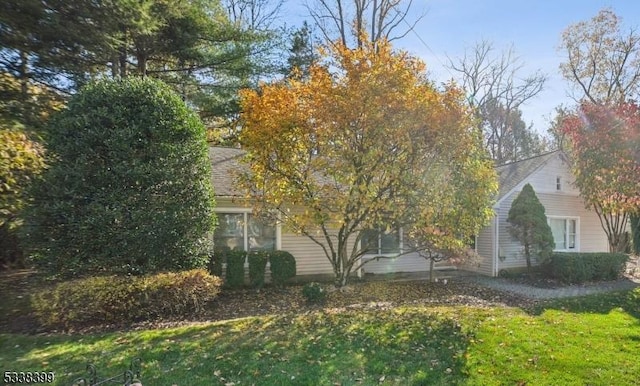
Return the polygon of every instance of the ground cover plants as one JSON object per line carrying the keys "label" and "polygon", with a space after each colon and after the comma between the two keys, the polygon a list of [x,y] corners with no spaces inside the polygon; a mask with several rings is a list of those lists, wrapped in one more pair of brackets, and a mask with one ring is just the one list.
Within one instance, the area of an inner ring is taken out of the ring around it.
{"label": "ground cover plants", "polygon": [[[259,293],[252,289],[224,291],[211,307],[207,318],[198,321],[170,320],[122,328],[55,333],[7,333],[7,323],[3,321],[0,337],[0,367],[6,369],[43,370],[56,371],[56,384],[67,386],[74,377],[83,376],[86,362],[94,362],[102,375],[122,371],[135,356],[142,358],[142,384],[154,385],[333,384],[347,385],[466,384],[478,385],[505,384],[604,384],[633,385],[640,370],[637,355],[640,349],[640,290],[545,302],[535,302],[479,287],[468,281],[450,280],[448,284],[419,281],[403,282],[371,282],[354,284],[345,292],[329,292],[324,305],[307,304],[302,294],[302,285],[278,289],[266,286]],[[234,315],[232,310],[255,309],[256,316]],[[3,279],[2,290],[12,292]]]}

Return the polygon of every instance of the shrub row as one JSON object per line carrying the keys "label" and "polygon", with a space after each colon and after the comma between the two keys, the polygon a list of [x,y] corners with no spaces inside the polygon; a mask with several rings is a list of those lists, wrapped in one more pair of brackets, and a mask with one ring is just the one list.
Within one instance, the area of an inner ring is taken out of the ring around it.
{"label": "shrub row", "polygon": [[219,292],[222,281],[218,277],[212,276],[205,270],[198,269],[174,273],[163,273],[146,276],[133,277],[113,276],[100,276],[68,281],[58,284],[53,289],[36,293],[31,296],[31,304],[40,322],[46,327],[78,327],[96,323],[119,324],[151,319],[160,316],[189,316],[201,313],[206,303],[214,299]]}
{"label": "shrub row", "polygon": [[252,251],[248,253],[240,250],[232,250],[227,247],[222,247],[214,250],[214,253],[210,256],[209,269],[212,275],[222,276],[223,264],[226,263],[225,278],[225,283],[228,287],[237,288],[244,285],[244,265],[247,258],[249,263],[249,280],[252,287],[257,288],[261,288],[265,282],[266,265],[270,262],[271,283],[276,286],[284,286],[288,280],[296,276],[296,262],[294,257],[289,252],[283,251]]}
{"label": "shrub row", "polygon": [[627,255],[620,253],[572,253],[556,252],[551,255],[550,265],[549,270],[552,276],[564,282],[571,283],[581,283],[587,281],[593,281],[614,280],[621,276],[624,271],[625,265],[628,259]]}

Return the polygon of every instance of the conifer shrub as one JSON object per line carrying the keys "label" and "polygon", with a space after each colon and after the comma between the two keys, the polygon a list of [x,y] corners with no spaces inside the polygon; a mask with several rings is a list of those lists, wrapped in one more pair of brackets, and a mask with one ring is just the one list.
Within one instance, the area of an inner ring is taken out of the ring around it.
{"label": "conifer shrub", "polygon": [[523,245],[526,262],[528,268],[532,267],[531,257],[536,255],[541,264],[547,263],[555,245],[551,229],[548,225],[544,207],[538,199],[531,185],[526,184],[513,202],[509,211],[507,220],[511,224],[510,229],[511,234]]}

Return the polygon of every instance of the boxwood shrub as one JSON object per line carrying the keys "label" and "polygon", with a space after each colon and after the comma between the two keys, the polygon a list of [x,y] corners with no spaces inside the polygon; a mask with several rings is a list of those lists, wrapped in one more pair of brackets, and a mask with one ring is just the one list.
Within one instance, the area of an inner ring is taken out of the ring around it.
{"label": "boxwood shrub", "polygon": [[245,273],[244,266],[247,254],[245,251],[239,250],[229,250],[226,254],[226,269],[225,282],[226,286],[233,288],[238,288],[244,286],[244,281]]}
{"label": "boxwood shrub", "polygon": [[206,304],[218,295],[222,281],[217,277],[211,275],[203,268],[175,273],[162,273],[146,276],[133,277],[129,276],[101,276],[71,280],[57,284],[53,289],[35,293],[31,297],[31,304],[41,324],[47,327],[62,327],[67,328],[80,327],[95,324],[122,324],[151,319],[158,317],[187,316],[201,314]]}
{"label": "boxwood shrub", "polygon": [[296,276],[296,261],[292,254],[286,251],[273,251],[270,255],[270,268],[272,284],[276,286],[283,286],[292,278]]}
{"label": "boxwood shrub", "polygon": [[248,253],[249,272],[249,276],[250,284],[253,288],[263,288],[265,281],[265,277],[266,265],[269,258],[269,251],[252,251]]}
{"label": "boxwood shrub", "polygon": [[549,271],[552,276],[566,283],[581,283],[587,281],[599,281],[614,280],[620,277],[624,271],[628,256],[621,253],[576,253],[554,252],[551,257]]}

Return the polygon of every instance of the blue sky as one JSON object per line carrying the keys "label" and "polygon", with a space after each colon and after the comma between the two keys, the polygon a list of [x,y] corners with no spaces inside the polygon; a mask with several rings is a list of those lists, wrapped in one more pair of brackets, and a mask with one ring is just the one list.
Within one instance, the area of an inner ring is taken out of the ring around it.
{"label": "blue sky", "polygon": [[[506,49],[511,45],[524,64],[523,76],[540,69],[549,79],[542,93],[523,107],[523,118],[528,123],[532,122],[538,132],[546,132],[554,107],[562,103],[572,105],[572,100],[567,97],[568,85],[559,74],[559,65],[563,60],[563,55],[558,49],[562,32],[568,25],[592,18],[601,8],[610,7],[620,17],[625,28],[640,27],[640,1],[633,0],[449,0],[414,0],[416,14],[422,9],[427,13],[417,25],[415,31],[396,43],[396,46],[403,48],[422,58],[427,64],[433,79],[440,81],[446,81],[455,75],[444,68],[449,62],[448,58],[461,58],[465,49],[473,46],[475,42],[483,39],[492,42],[497,50]],[[303,9],[297,17],[305,17]],[[288,0],[292,4],[302,0]]]}

